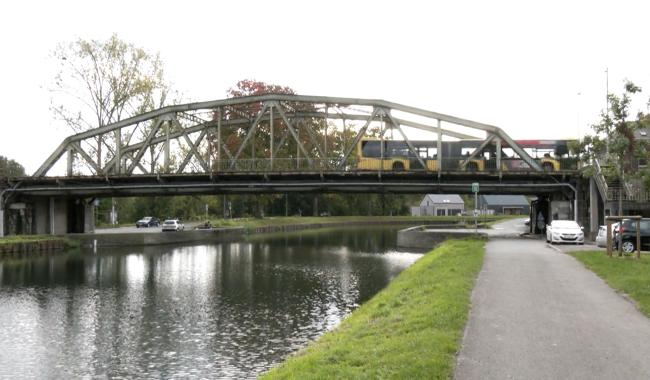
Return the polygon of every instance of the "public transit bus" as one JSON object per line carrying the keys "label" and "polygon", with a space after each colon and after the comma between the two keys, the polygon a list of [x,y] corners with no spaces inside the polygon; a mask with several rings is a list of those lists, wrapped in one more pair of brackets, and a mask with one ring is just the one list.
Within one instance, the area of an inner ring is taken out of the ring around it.
{"label": "public transit bus", "polygon": [[[362,139],[357,146],[357,170],[381,170],[396,171],[421,170],[425,169],[404,140],[396,140]],[[441,145],[443,170],[458,171],[483,171],[496,170],[496,142],[492,142],[475,154],[475,150],[484,144],[484,140],[460,140],[458,141],[442,141]],[[558,171],[563,169],[562,164],[566,162],[569,157],[568,140],[516,140],[515,142],[534,159],[538,162],[545,171]],[[438,162],[437,141],[426,141],[410,140],[411,144],[417,154],[425,164],[428,171],[438,171]],[[501,171],[515,171],[530,170],[530,166],[523,160],[517,156],[513,149],[506,144],[502,142],[501,155]]]}

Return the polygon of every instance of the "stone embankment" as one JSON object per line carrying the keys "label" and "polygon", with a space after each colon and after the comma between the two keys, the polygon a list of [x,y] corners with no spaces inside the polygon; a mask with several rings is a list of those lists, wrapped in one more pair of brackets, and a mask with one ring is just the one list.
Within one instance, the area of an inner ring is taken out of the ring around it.
{"label": "stone embankment", "polygon": [[17,258],[34,255],[43,254],[61,251],[67,247],[64,239],[54,239],[31,241],[24,241],[0,243],[0,258]]}

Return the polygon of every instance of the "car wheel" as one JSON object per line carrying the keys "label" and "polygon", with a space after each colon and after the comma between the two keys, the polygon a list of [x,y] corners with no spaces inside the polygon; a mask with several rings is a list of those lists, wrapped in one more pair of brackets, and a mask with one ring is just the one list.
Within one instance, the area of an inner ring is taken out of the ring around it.
{"label": "car wheel", "polygon": [[629,241],[625,241],[622,245],[622,251],[625,253],[631,253],[635,251],[635,246],[633,242]]}

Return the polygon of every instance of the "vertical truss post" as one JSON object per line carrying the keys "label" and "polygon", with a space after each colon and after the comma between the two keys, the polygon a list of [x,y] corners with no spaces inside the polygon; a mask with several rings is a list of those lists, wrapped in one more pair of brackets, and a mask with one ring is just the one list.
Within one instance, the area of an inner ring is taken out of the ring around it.
{"label": "vertical truss post", "polygon": [[274,157],[274,138],[273,111],[273,106],[272,104],[269,108],[270,116],[269,120],[270,138],[270,169],[273,169]]}
{"label": "vertical truss post", "polygon": [[102,163],[102,149],[103,139],[103,135],[98,135],[97,157],[96,165],[97,164],[101,171]]}
{"label": "vertical truss post", "polygon": [[328,116],[329,106],[330,105],[326,104],[325,111],[325,118],[324,123],[325,121],[324,132],[324,155],[323,159],[326,160],[323,162],[326,162],[328,153],[327,143],[328,123]]}
{"label": "vertical truss post", "polygon": [[172,124],[172,120],[168,120],[165,127],[165,132],[164,155],[164,171],[166,174],[169,173],[170,165],[170,129]]}
{"label": "vertical truss post", "polygon": [[67,176],[71,176],[73,175],[74,157],[74,150],[71,146],[68,148],[67,155],[67,169],[66,174]]}
{"label": "vertical truss post", "polygon": [[442,138],[443,134],[442,133],[441,121],[439,118],[437,121],[437,135],[438,133],[437,140],[437,169],[438,177],[440,180],[443,166],[442,153]]}
{"label": "vertical truss post", "polygon": [[501,139],[500,137],[496,137],[496,160],[497,170],[499,174],[499,178],[503,177],[502,176],[501,159],[501,148],[502,150],[501,143]]}
{"label": "vertical truss post", "polygon": [[384,147],[384,140],[385,124],[383,119],[383,115],[384,114],[380,115],[380,165],[379,172],[381,176],[381,174],[383,170],[384,162],[384,154],[385,156]]}
{"label": "vertical truss post", "polygon": [[122,150],[121,133],[121,129],[119,128],[114,131],[115,139],[116,143],[115,158],[114,157],[116,167],[115,172],[117,175],[121,174],[122,170],[122,155],[121,148]]}
{"label": "vertical truss post", "polygon": [[221,161],[222,157],[221,153],[222,137],[222,109],[223,108],[219,107],[217,112],[218,116],[217,127],[217,160],[218,162],[217,166],[217,170],[219,170],[221,166]]}

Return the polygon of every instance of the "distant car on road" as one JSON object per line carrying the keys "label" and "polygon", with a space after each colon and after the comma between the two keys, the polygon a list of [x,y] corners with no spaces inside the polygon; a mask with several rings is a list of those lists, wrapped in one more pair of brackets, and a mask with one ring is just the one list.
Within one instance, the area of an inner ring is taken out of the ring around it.
{"label": "distant car on road", "polygon": [[136,222],[136,228],[145,227],[158,227],[160,224],[160,220],[157,218],[149,216],[148,216],[141,219]]}
{"label": "distant car on road", "polygon": [[556,243],[565,243],[584,244],[584,235],[583,228],[578,225],[575,221],[567,220],[553,220],[550,224],[546,226],[546,242],[551,244]]}
{"label": "distant car on road", "polygon": [[177,219],[168,219],[163,222],[162,229],[163,232],[168,231],[180,231],[184,230],[184,225]]}

